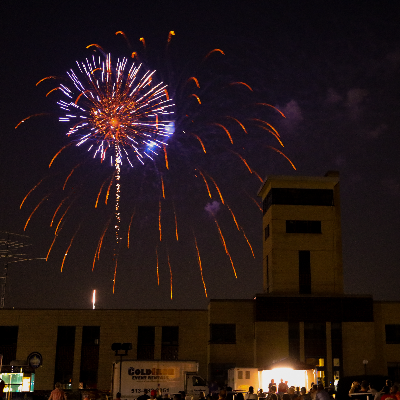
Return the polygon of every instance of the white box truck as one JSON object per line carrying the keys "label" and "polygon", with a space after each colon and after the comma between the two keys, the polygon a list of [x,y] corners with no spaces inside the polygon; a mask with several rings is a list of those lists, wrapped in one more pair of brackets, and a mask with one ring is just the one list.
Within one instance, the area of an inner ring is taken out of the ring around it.
{"label": "white box truck", "polygon": [[258,368],[232,368],[228,370],[228,386],[231,387],[233,391],[244,392],[248,392],[250,386],[253,386],[255,394],[260,387],[260,374]]}
{"label": "white box truck", "polygon": [[121,392],[121,399],[134,399],[144,394],[146,388],[149,396],[152,390],[160,390],[162,395],[168,394],[170,397],[184,390],[188,397],[197,400],[201,391],[204,391],[207,395],[208,388],[205,380],[198,375],[198,363],[195,361],[153,361],[131,360],[124,360],[121,362],[115,362],[113,366],[112,395],[115,400],[117,392]]}

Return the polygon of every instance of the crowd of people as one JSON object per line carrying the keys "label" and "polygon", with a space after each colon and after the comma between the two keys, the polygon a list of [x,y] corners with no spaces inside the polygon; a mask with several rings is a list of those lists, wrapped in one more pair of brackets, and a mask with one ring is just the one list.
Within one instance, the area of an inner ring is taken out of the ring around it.
{"label": "crowd of people", "polygon": [[304,387],[301,388],[288,385],[288,381],[282,381],[277,385],[272,378],[269,385],[268,392],[264,392],[261,388],[255,395],[253,386],[249,388],[249,392],[244,396],[240,393],[236,395],[236,400],[256,400],[260,399],[273,400],[330,400],[331,398],[330,394],[324,388],[323,384],[315,385],[317,384],[312,384],[310,389],[308,390]]}
{"label": "crowd of people", "polygon": [[349,392],[350,397],[362,397],[357,395],[363,395],[367,394],[374,400],[384,400],[389,399],[396,400],[400,400],[400,393],[398,384],[394,384],[389,380],[387,380],[385,385],[379,392],[376,388],[373,383],[370,383],[365,380],[361,382],[356,381],[353,382]]}

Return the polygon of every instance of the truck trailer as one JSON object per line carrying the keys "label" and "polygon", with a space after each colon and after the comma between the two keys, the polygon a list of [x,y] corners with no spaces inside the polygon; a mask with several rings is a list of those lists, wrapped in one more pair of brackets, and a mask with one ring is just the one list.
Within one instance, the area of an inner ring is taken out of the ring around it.
{"label": "truck trailer", "polygon": [[207,393],[208,388],[205,380],[198,375],[198,362],[194,361],[188,361],[126,360],[113,363],[112,386],[112,390],[113,400],[119,391],[121,394],[121,399],[134,399],[144,394],[146,388],[149,396],[152,390],[158,391],[163,397],[166,393],[170,397],[184,391],[188,397],[197,400],[201,391]]}

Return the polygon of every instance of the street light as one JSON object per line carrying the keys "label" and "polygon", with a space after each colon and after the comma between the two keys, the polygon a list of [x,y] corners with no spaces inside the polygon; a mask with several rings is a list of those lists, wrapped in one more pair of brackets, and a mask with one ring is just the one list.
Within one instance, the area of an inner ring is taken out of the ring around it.
{"label": "street light", "polygon": [[128,351],[132,349],[132,343],[113,343],[111,347],[112,350],[115,351],[115,356],[120,356],[120,367],[119,386],[119,391],[121,394],[121,383],[122,363],[122,357],[128,355]]}

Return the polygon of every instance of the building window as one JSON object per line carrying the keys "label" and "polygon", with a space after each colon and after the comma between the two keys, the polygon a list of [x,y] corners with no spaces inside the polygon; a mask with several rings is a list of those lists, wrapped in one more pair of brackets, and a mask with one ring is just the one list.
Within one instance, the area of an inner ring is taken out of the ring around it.
{"label": "building window", "polygon": [[71,388],[72,384],[73,370],[74,353],[75,341],[75,326],[59,326],[57,334],[56,355],[54,382],[60,382],[65,389]]}
{"label": "building window", "polygon": [[138,329],[137,353],[137,360],[154,360],[154,355],[155,333],[155,326],[139,326]]}
{"label": "building window", "polygon": [[236,344],[236,324],[210,324],[210,342],[220,344]]}
{"label": "building window", "polygon": [[399,324],[395,325],[394,324],[390,325],[385,325],[386,337],[386,344],[400,344],[400,326]]}
{"label": "building window", "polygon": [[80,377],[80,381],[85,389],[97,389],[97,377],[99,361],[99,352],[100,330],[100,326],[84,326],[82,330],[82,343],[81,354]]}
{"label": "building window", "polygon": [[270,228],[269,224],[265,227],[264,232],[265,240],[267,240],[270,235]]}
{"label": "building window", "polygon": [[297,220],[286,220],[286,233],[317,233],[315,234],[321,233],[321,221],[317,221]]}
{"label": "building window", "polygon": [[311,294],[311,276],[310,255],[310,251],[299,251],[299,294]]}
{"label": "building window", "polygon": [[333,190],[329,189],[302,189],[280,188],[272,188],[264,199],[263,202],[263,213],[265,214],[271,205],[275,204],[280,205],[295,205],[318,206],[333,206],[334,204]]}
{"label": "building window", "polygon": [[161,359],[163,360],[178,360],[179,340],[179,326],[162,326],[162,336]]}
{"label": "building window", "polygon": [[0,326],[0,352],[3,356],[3,365],[9,365],[11,361],[16,359],[17,346],[18,332],[18,326]]}

